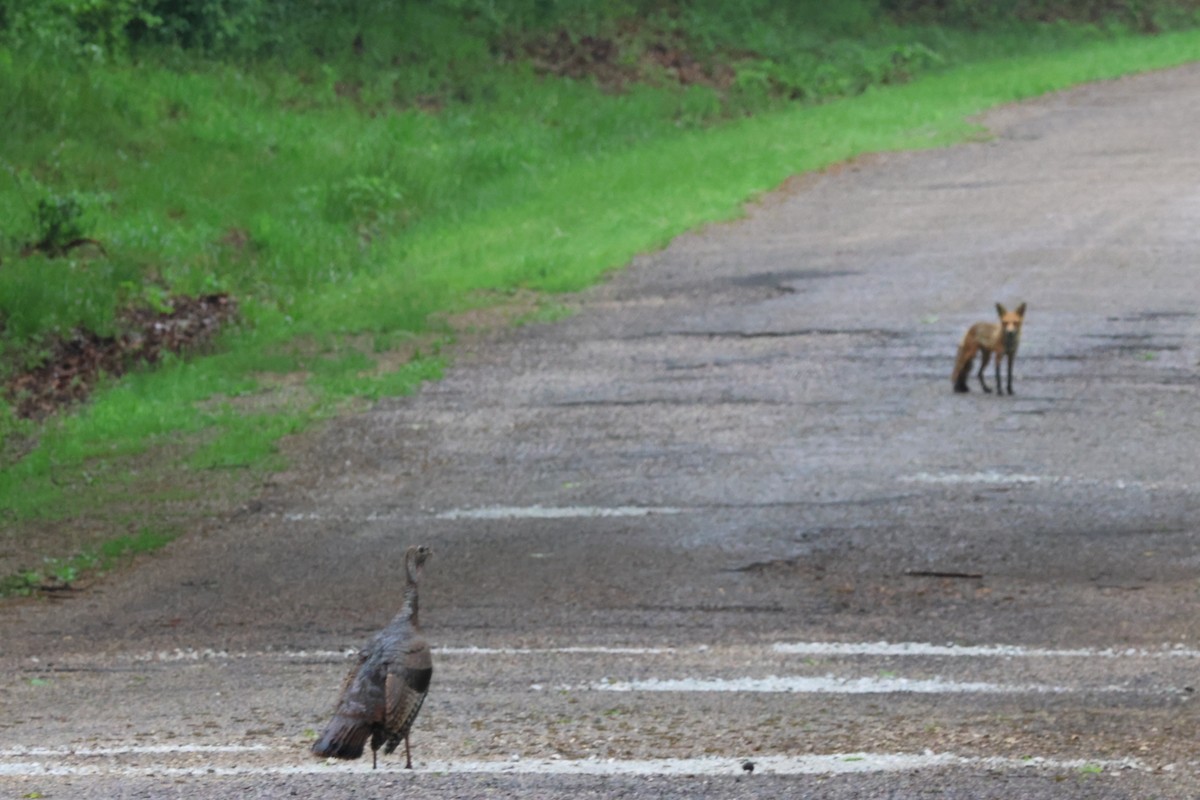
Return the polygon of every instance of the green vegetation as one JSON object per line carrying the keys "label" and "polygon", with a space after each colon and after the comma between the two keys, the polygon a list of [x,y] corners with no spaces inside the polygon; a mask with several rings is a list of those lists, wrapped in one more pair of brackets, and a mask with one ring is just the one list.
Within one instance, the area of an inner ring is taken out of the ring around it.
{"label": "green vegetation", "polygon": [[792,175],[874,151],[942,145],[974,134],[967,117],[989,106],[1084,81],[1184,62],[1197,53],[1196,3],[1020,0],[991,4],[907,0],[612,3],[602,15],[582,0],[271,3],[261,0],[58,0],[31,4],[0,0],[0,108],[7,110],[0,159],[0,382],[7,386],[54,355],[57,345],[82,330],[113,339],[131,331],[130,310],[170,311],[178,295],[229,294],[240,319],[201,349],[104,382],[90,400],[38,422],[20,418],[18,393],[0,398],[0,514],[8,536],[33,538],[60,520],[88,518],[99,531],[149,519],[177,533],[188,519],[160,519],[155,507],[227,493],[230,503],[252,491],[258,475],[279,467],[278,439],[356,404],[406,392],[440,375],[458,313],[509,302],[521,321],[549,321],[566,313],[554,294],[577,290],[691,227],[738,214],[743,203]]}
{"label": "green vegetation", "polygon": [[118,536],[102,541],[98,545],[70,558],[44,557],[40,567],[35,569],[24,569],[0,579],[0,596],[27,596],[37,592],[69,590],[76,581],[90,574],[110,569],[117,563],[124,560],[131,560],[138,555],[155,551],[171,541],[175,534],[143,528],[135,534]]}

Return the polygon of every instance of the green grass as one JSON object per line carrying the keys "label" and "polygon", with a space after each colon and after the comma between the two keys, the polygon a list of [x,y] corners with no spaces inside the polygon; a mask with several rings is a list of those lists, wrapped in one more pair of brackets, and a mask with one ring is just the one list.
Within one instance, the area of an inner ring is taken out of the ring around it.
{"label": "green grass", "polygon": [[[795,175],[870,152],[939,146],[979,135],[969,116],[989,107],[1082,82],[1186,62],[1200,54],[1200,32],[1188,31],[1152,37],[1112,35],[1096,28],[1041,26],[971,34],[929,28],[868,30],[846,40],[843,69],[826,77],[852,96],[816,104],[785,103],[765,89],[785,67],[817,97],[829,94],[793,61],[740,63],[738,82],[727,94],[701,87],[637,86],[609,95],[586,82],[539,78],[518,64],[469,78],[441,75],[411,84],[380,55],[374,73],[361,65],[305,63],[294,69],[198,60],[49,64],[0,47],[0,108],[13,109],[0,150],[0,313],[5,321],[0,357],[8,371],[37,360],[50,336],[81,325],[109,332],[123,303],[159,303],[166,292],[232,292],[244,321],[221,337],[210,356],[181,359],[109,383],[86,405],[39,426],[17,420],[0,402],[0,512],[9,524],[150,514],[159,500],[203,497],[210,477],[239,471],[242,490],[282,464],[276,448],[280,438],[379,397],[407,394],[445,369],[441,348],[454,337],[446,318],[524,292],[536,296],[575,291],[694,226],[739,215],[745,202]],[[110,257],[22,258],[17,251],[38,238],[38,201],[77,198],[83,234],[103,241]],[[887,85],[888,73],[860,75],[854,66],[903,46],[938,53],[912,68],[923,75],[909,84]],[[448,85],[466,100],[446,96],[432,113],[398,102]],[[567,312],[545,298],[518,321],[551,321]],[[750,33],[764,58],[787,47],[761,25]],[[353,78],[357,93],[339,98],[336,85]],[[709,28],[713,52],[730,45]]]}
{"label": "green grass", "polygon": [[142,528],[133,534],[121,535],[100,541],[97,545],[71,557],[44,557],[36,568],[23,569],[6,576],[0,577],[0,597],[27,596],[40,592],[68,590],[80,579],[109,570],[121,563],[142,554],[154,552],[176,538],[177,533],[149,528]]}

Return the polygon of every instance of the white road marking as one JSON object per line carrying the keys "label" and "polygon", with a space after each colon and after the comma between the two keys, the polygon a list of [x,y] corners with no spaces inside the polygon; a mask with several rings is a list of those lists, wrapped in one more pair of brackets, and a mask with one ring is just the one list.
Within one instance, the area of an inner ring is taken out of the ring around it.
{"label": "white road marking", "polygon": [[[1027,693],[1038,694],[1075,692],[1067,687],[1042,684],[1000,684],[981,682],[956,682],[939,679],[910,679],[895,677],[870,677],[844,678],[831,675],[821,676],[778,676],[772,675],[760,678],[702,679],[697,678],[665,679],[652,678],[632,681],[605,681],[586,684],[583,688],[599,691],[626,692],[745,692],[768,693],[870,694],[893,693],[943,694],[958,693],[1003,694]],[[1123,691],[1114,686],[1088,691]]]}
{"label": "white road marking", "polygon": [[950,657],[1017,658],[1200,658],[1200,650],[1190,649],[1181,644],[1163,645],[1159,649],[1115,648],[1039,649],[1013,645],[936,645],[927,643],[907,642],[892,643],[886,642],[863,643],[851,642],[808,642],[786,643],[780,642],[771,647],[776,653],[802,655],[927,656]]}
{"label": "white road marking", "polygon": [[434,513],[428,510],[369,512],[365,514],[342,514],[313,511],[284,513],[272,512],[268,515],[289,522],[307,522],[330,521],[367,523],[406,520],[431,514],[434,519],[455,521],[460,520],[564,519],[579,518],[608,518],[641,517],[655,515],[671,515],[687,513],[688,509],[666,506],[617,506],[613,507],[591,506],[581,506],[549,507],[536,504],[529,506],[493,506],[452,509]]}
{"label": "white road marking", "polygon": [[1002,473],[994,471],[981,471],[972,473],[936,473],[920,472],[912,475],[900,476],[899,481],[909,483],[952,484],[983,484],[1000,485],[1053,483],[1070,482],[1069,478],[1014,473]]}
{"label": "white road marking", "polygon": [[59,757],[78,757],[153,754],[236,753],[264,752],[272,749],[265,745],[224,745],[178,744],[176,745],[134,745],[106,747],[75,747],[59,748],[37,747],[16,747],[0,749],[0,757],[31,757],[36,756]]}
{"label": "white road marking", "polygon": [[315,512],[288,512],[284,513],[272,512],[267,516],[280,518],[288,522],[323,521],[356,522],[371,522],[382,521],[391,522],[410,519],[415,515],[411,513],[401,512],[370,512],[366,514],[334,514]]}
{"label": "white road marking", "polygon": [[[1059,760],[1039,758],[1021,759],[994,757],[973,757],[927,751],[922,754],[858,753],[794,756],[758,756],[752,758],[756,774],[811,775],[905,771],[934,768],[981,767],[991,770],[1077,770],[1086,767],[1093,769],[1146,769],[1141,763],[1133,759],[1115,760]],[[702,776],[742,775],[744,759],[702,757],[678,759],[606,760],[533,759],[504,762],[477,761],[473,762],[430,762],[424,767],[429,770],[450,773],[551,774]]]}
{"label": "white road marking", "polygon": [[530,655],[534,654],[603,655],[653,655],[680,652],[674,648],[607,647],[599,646],[578,646],[576,647],[544,648],[501,648],[479,647],[445,647],[433,648],[434,654],[475,656],[476,655]]}
{"label": "white road marking", "polygon": [[470,509],[455,509],[438,513],[435,518],[445,520],[487,520],[532,519],[600,518],[615,517],[637,517],[655,515],[670,515],[683,513],[683,509],[672,507],[647,507],[629,506],[607,507],[585,506],[561,507],[546,507],[538,505],[519,507],[495,506]]}
{"label": "white road marking", "polygon": [[[322,660],[337,661],[354,657],[359,651],[358,647],[339,650],[257,651],[227,651],[208,648],[200,649],[178,648],[173,650],[136,653],[126,657],[135,662],[183,662],[258,659],[301,660]],[[681,652],[680,648],[581,646],[530,648],[482,647],[472,646],[456,647],[433,647],[434,655],[464,656],[563,654],[570,655],[654,655]],[[703,652],[709,648],[702,645],[690,649],[696,652]],[[40,664],[40,658],[32,657],[31,662]]]}
{"label": "white road marking", "polygon": [[[1200,651],[1178,643],[1165,643],[1155,648],[1038,648],[1004,644],[967,645],[880,641],[876,642],[776,642],[768,647],[777,654],[821,656],[939,657],[962,658],[1092,658],[1096,659],[1141,658],[1145,659],[1200,658]],[[137,662],[187,662],[255,659],[276,660],[318,660],[339,661],[356,656],[358,648],[331,650],[227,651],[208,648],[177,648],[173,650],[126,654],[124,658]],[[587,656],[592,655],[657,655],[705,652],[720,645],[688,645],[676,647],[568,646],[558,647],[508,647],[452,646],[434,647],[433,654],[451,656],[534,655],[554,654]],[[28,662],[39,665],[41,658],[29,657]],[[60,656],[53,661],[64,661]]]}
{"label": "white road marking", "polygon": [[1105,479],[1052,475],[1043,475],[1019,473],[1007,473],[991,470],[966,473],[947,472],[943,473],[918,472],[914,474],[897,476],[897,480],[903,483],[918,483],[940,485],[993,485],[1002,486],[1043,484],[1105,487],[1119,490],[1130,489],[1153,490],[1187,488],[1167,483],[1146,483],[1141,481],[1120,479]]}
{"label": "white road marking", "polygon": [[302,659],[325,660],[340,660],[352,657],[359,652],[358,648],[349,648],[342,650],[258,651],[227,651],[208,648],[199,649],[185,648],[177,648],[170,651],[157,651],[131,654],[133,662],[175,662],[239,660],[246,659],[281,659],[285,660]]}
{"label": "white road marking", "polygon": [[[366,761],[350,763],[307,760],[302,746],[167,744],[133,744],[126,746],[13,747],[0,750],[0,777],[104,776],[138,778],[276,775],[322,775],[369,771]],[[1031,683],[956,682],[940,678],[840,677],[829,675],[747,677],[728,679],[657,679],[599,682],[566,688],[602,691],[737,692],[794,692],[827,694],[932,693],[994,693],[1137,692],[1136,687],[1071,687]],[[802,756],[752,756],[756,774],[813,775],[942,769],[1009,771],[1041,770],[1052,771],[1147,769],[1141,761],[1027,759],[926,753],[851,753]],[[960,645],[910,642],[779,642],[772,644],[726,648],[735,652],[801,655],[1007,659],[1016,658],[1196,658],[1200,652],[1174,643],[1155,649],[1029,648],[1017,645]],[[623,760],[515,759],[502,761],[418,761],[418,771],[429,773],[468,774],[617,775],[644,776],[741,775],[741,759],[710,758]],[[467,646],[437,648],[438,656],[469,658],[499,654],[518,656],[552,654],[582,657],[625,656],[686,656],[711,649],[708,644],[676,647],[619,647],[585,646],[500,648]],[[188,662],[235,659],[324,659],[341,662],[358,651],[351,647],[343,650],[315,650],[231,652],[211,649],[181,649],[124,656],[138,661]],[[382,769],[401,772],[395,762],[387,762]]]}
{"label": "white road marking", "polygon": [[[928,769],[983,769],[994,771],[1144,770],[1148,768],[1136,759],[1110,760],[980,757],[928,752],[916,754],[866,752],[799,756],[753,756],[756,774],[819,775],[905,771]],[[504,761],[434,761],[417,763],[417,772],[448,774],[710,776],[735,776],[743,774],[743,759],[706,757],[685,759],[615,760],[523,759]],[[79,764],[24,761],[0,763],[0,776],[44,777],[49,776],[185,777],[327,774],[372,771],[368,761],[353,763],[320,762],[242,766],[198,765],[181,767],[167,765]],[[385,762],[379,771],[404,771],[401,767]],[[66,759],[71,752],[63,750],[60,755]]]}

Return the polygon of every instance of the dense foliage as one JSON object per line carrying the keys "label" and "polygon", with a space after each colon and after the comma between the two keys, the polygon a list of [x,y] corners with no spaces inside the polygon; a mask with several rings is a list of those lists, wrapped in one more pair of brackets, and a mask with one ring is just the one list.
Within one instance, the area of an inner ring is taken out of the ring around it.
{"label": "dense foliage", "polygon": [[[428,36],[442,42],[448,28],[460,28],[489,45],[514,31],[534,31],[562,25],[580,33],[596,32],[618,20],[643,19],[656,26],[684,19],[687,30],[716,44],[739,44],[739,33],[763,18],[782,23],[785,32],[802,26],[826,34],[853,35],[872,28],[882,16],[899,23],[917,22],[958,26],[990,26],[1002,22],[1039,22],[1062,21],[1122,26],[1145,33],[1191,23],[1200,4],[1199,0],[843,0],[798,0],[788,3],[771,0],[683,0],[667,4],[646,0],[598,4],[584,0],[403,0],[298,0],[284,4],[270,0],[5,0],[0,3],[0,29],[9,38],[112,54],[149,45],[170,45],[211,54],[250,56],[293,55],[299,50],[328,54],[346,44],[345,32],[384,20],[420,22],[406,31],[409,46]],[[400,25],[383,29],[396,32]]]}

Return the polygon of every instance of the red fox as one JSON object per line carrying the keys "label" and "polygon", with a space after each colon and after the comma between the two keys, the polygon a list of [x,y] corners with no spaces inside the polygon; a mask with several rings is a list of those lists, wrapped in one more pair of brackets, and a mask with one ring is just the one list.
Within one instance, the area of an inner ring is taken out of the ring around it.
{"label": "red fox", "polygon": [[984,378],[984,371],[991,357],[995,355],[995,374],[998,394],[1004,394],[1000,372],[1002,358],[1007,355],[1007,386],[1009,395],[1013,395],[1012,382],[1013,362],[1018,348],[1022,324],[1027,304],[1023,302],[1011,313],[1000,303],[995,304],[1000,318],[999,323],[977,323],[969,328],[960,345],[952,378],[955,392],[965,393],[969,391],[967,380],[977,351],[982,353],[978,374],[979,382],[984,392],[991,391]]}

